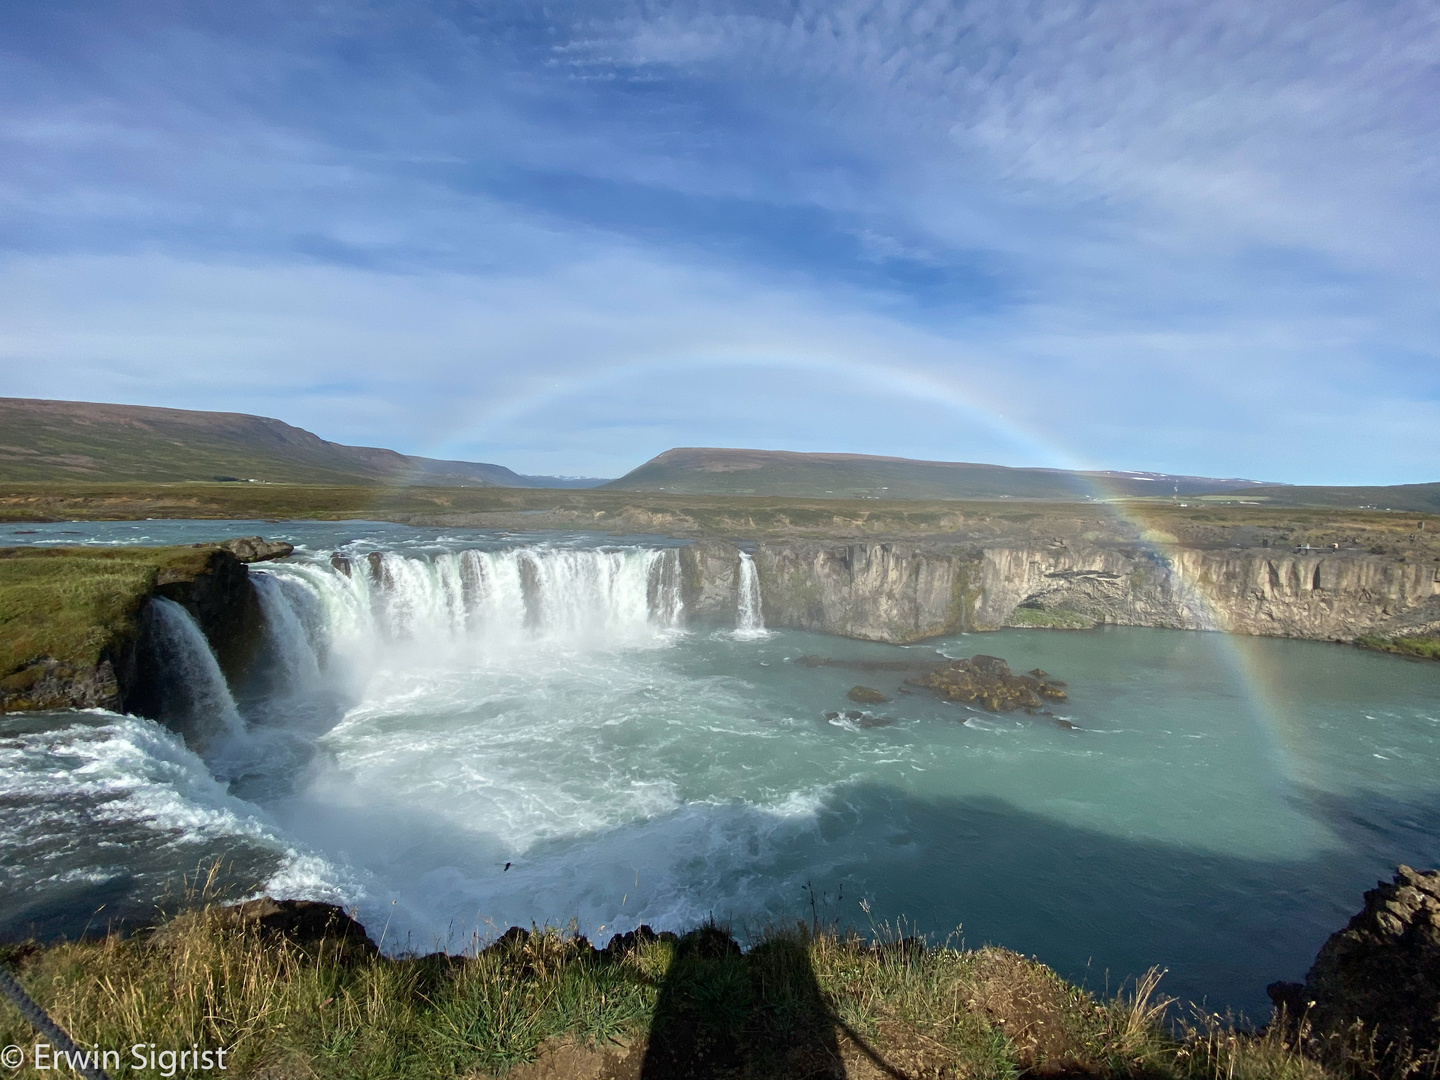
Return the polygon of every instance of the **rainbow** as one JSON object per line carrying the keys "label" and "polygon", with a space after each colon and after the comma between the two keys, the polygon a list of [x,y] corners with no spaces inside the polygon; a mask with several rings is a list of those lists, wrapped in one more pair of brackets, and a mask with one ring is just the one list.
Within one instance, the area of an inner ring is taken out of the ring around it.
{"label": "rainbow", "polygon": [[[896,398],[942,408],[1031,458],[1027,465],[1085,473],[1099,469],[1056,440],[1053,433],[1025,425],[1005,413],[999,402],[960,377],[919,367],[830,354],[698,351],[682,357],[673,356],[612,365],[575,379],[538,378],[519,392],[491,401],[461,423],[435,428],[430,442],[435,447],[476,440],[494,427],[546,411],[564,399],[582,397],[629,382],[641,386],[677,372],[778,370],[822,374],[829,383],[845,385],[869,398]],[[1288,709],[1273,655],[1249,647],[1240,635],[1224,634],[1224,651],[1251,718],[1284,775],[1303,783],[1306,741],[1302,721]],[[1183,563],[1169,558],[1177,540],[1147,515],[1144,504],[1118,498],[1096,478],[1087,478],[1094,503],[1132,527],[1143,543],[1178,576],[1185,600],[1202,610],[1211,626],[1224,626],[1209,584],[1183,572]]]}

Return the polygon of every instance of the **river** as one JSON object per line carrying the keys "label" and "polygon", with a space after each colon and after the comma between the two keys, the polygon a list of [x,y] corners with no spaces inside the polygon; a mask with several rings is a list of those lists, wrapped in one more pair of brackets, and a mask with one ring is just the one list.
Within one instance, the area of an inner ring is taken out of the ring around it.
{"label": "river", "polygon": [[[178,543],[258,533],[300,545],[291,559],[252,566],[267,620],[267,641],[247,677],[179,694],[169,725],[97,711],[0,716],[0,932],[73,933],[174,902],[187,877],[219,860],[224,888],[331,900],[353,908],[387,950],[463,949],[514,924],[571,923],[598,940],[641,923],[680,929],[713,914],[744,936],[793,919],[1010,946],[1101,992],[1156,964],[1170,993],[1264,1019],[1266,982],[1301,977],[1321,942],[1360,905],[1360,892],[1403,860],[1428,868],[1440,861],[1440,666],[1321,643],[1149,629],[1010,630],[895,647],[763,627],[763,598],[742,593],[735,626],[689,627],[680,600],[673,540],[576,534],[518,535],[365,523],[149,522],[9,526],[0,543]],[[899,675],[796,664],[797,658],[919,659],[1000,655],[1018,672],[1039,666],[1069,685],[1058,717],[997,716],[902,689]],[[873,727],[843,717],[851,684],[870,684],[892,700],[863,708],[894,722]],[[192,685],[208,676],[176,662]]]}

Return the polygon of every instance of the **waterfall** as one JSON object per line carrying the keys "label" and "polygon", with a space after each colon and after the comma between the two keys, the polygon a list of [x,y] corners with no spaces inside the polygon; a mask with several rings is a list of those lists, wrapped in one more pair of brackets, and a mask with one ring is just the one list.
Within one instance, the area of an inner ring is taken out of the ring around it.
{"label": "waterfall", "polygon": [[547,642],[602,646],[655,643],[680,627],[683,619],[678,552],[672,549],[625,548],[590,550],[537,545],[494,551],[469,549],[422,556],[385,551],[356,556],[337,553],[327,563],[300,559],[253,568],[273,646],[285,655],[286,678],[302,686],[339,659],[361,666],[400,647],[411,657],[457,650],[489,652]]}
{"label": "waterfall", "polygon": [[736,637],[759,637],[766,635],[758,576],[752,556],[742,551],[739,555],[736,632]]}
{"label": "waterfall", "polygon": [[188,744],[201,751],[214,747],[219,741],[243,735],[245,728],[223,673],[203,632],[186,609],[174,601],[156,596],[149,604],[150,642],[159,662],[162,678],[161,695],[161,716],[168,726],[180,732]]}
{"label": "waterfall", "polygon": [[320,678],[319,660],[306,625],[309,605],[303,584],[297,580],[266,573],[253,573],[251,577],[271,640],[270,644],[288,689],[301,690],[315,685]]}

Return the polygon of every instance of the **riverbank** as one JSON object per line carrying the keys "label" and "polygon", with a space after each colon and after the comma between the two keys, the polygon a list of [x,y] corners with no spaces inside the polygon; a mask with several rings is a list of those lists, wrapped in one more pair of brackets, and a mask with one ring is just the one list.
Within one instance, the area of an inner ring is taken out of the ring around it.
{"label": "riverbank", "polygon": [[1223,504],[1152,499],[1074,502],[1010,500],[894,500],[686,494],[611,490],[236,483],[107,483],[66,481],[0,483],[0,523],[160,519],[309,520],[364,519],[449,527],[540,529],[595,529],[620,533],[652,532],[675,536],[766,539],[1066,538],[1148,540],[1194,547],[1330,547],[1372,549],[1412,558],[1440,556],[1440,515],[1433,513]]}
{"label": "riverbank", "polygon": [[239,666],[248,638],[252,643],[260,627],[257,606],[244,563],[291,553],[291,546],[249,539],[191,545],[111,547],[0,547],[0,713],[61,708],[135,709],[146,692],[146,659],[142,646],[147,606],[153,598],[170,599],[188,610],[227,666]]}
{"label": "riverbank", "polygon": [[[95,917],[145,921],[183,871],[218,859],[229,869],[224,897],[262,891],[352,904],[393,943],[459,949],[475,929],[577,918],[592,937],[615,927],[692,925],[712,911],[749,929],[791,916],[806,881],[940,933],[962,921],[972,941],[998,942],[1037,956],[1072,981],[1166,966],[1176,993],[1265,1016],[1267,981],[1298,977],[1339,915],[1329,898],[1349,896],[1387,864],[1430,861],[1437,821],[1434,758],[1436,668],[1329,644],[1116,626],[1069,634],[1018,628],[908,647],[747,625],[733,596],[725,623],[687,627],[682,546],[653,538],[446,533],[373,523],[286,526],[294,556],[241,568],[263,612],[254,662],[234,672],[217,663],[229,640],[206,637],[197,614],[166,595],[152,603],[162,679],[156,721],[101,711],[6,716],[4,848],[12,855],[0,915],[10,937],[79,935]],[[1012,671],[1069,685],[1034,712],[994,713],[977,691],[932,693],[931,678],[980,653],[1005,658]],[[145,522],[85,531],[97,546],[243,536],[255,523]],[[765,552],[742,559],[732,547],[727,564],[737,578]],[[67,525],[37,530],[35,544],[69,538]]]}
{"label": "riverbank", "polygon": [[224,571],[228,554],[215,547],[170,547],[132,548],[0,548],[0,712],[65,707],[122,708],[128,687],[134,680],[141,611],[149,598],[162,588]]}
{"label": "riverbank", "polygon": [[[708,924],[681,936],[643,931],[614,937],[603,950],[571,932],[513,930],[469,955],[385,956],[351,920],[324,906],[259,903],[244,916],[214,905],[182,914],[151,932],[0,950],[31,994],[85,1048],[129,1047],[138,1040],[163,1048],[227,1049],[229,1075],[240,1077],[425,1077],[461,1076],[659,1078],[682,1077],[990,1077],[1039,1076],[1321,1079],[1338,1076],[1279,1036],[1236,1033],[1216,1018],[1192,1012],[1178,1031],[1162,1023],[1167,1003],[1152,971],[1109,998],[1069,984],[1044,965],[1005,949],[931,946],[880,928],[878,943],[811,923],[771,928],[743,952],[724,929]],[[31,1046],[35,1037],[9,1005],[0,1005],[0,1042]],[[12,1075],[42,1077],[32,1063]]]}
{"label": "riverbank", "polygon": [[[1036,521],[1008,508],[971,519],[967,536],[888,540],[733,539],[691,538],[679,552],[681,625],[732,626],[739,601],[742,567],[752,567],[766,625],[896,644],[1007,627],[1082,629],[1103,625],[1131,625],[1347,642],[1422,659],[1440,659],[1440,556],[1429,553],[1430,532],[1407,534],[1404,551],[1351,536],[1324,549],[1277,527],[1245,526],[1191,537],[1191,543],[1144,543],[1088,528],[1088,518],[1065,521],[1067,532],[1040,535]],[[131,709],[144,677],[136,650],[148,598],[162,596],[190,609],[227,672],[241,669],[261,630],[257,599],[240,558],[223,545],[148,547],[126,541],[117,546],[0,548],[0,712],[65,707]],[[367,569],[381,589],[392,587],[373,555]],[[15,539],[39,535],[39,528],[9,530]],[[264,557],[289,552],[285,544]]]}

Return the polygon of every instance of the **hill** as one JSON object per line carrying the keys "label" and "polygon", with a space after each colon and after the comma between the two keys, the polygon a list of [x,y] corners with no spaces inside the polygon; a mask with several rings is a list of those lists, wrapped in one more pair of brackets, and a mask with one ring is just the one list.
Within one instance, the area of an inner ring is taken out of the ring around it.
{"label": "hill", "polygon": [[1037,468],[1018,468],[976,463],[923,461],[892,457],[713,448],[677,448],[666,452],[604,486],[615,489],[703,494],[743,494],[800,497],[919,499],[1016,499],[1073,501],[1100,498],[1213,495],[1248,492],[1260,482],[1241,479],[1217,479],[1143,472],[1082,472]]}
{"label": "hill", "polygon": [[392,450],[334,443],[279,420],[246,414],[34,399],[0,398],[0,482],[80,480],[167,482],[231,480],[332,485],[423,484],[429,486],[587,487],[601,482],[520,475],[500,465],[407,456]]}

